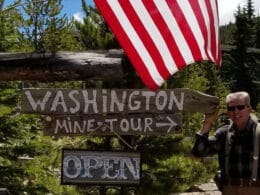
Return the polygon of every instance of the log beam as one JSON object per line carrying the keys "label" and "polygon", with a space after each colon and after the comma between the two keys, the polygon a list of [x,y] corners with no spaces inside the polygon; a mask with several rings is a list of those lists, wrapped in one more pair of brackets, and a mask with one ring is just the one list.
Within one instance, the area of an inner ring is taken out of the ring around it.
{"label": "log beam", "polygon": [[0,80],[4,81],[25,80],[31,81],[50,82],[56,81],[79,80],[86,80],[90,79],[97,80],[119,80],[123,78],[123,57],[124,55],[122,50],[110,50],[106,51],[99,51],[77,52],[59,52],[55,54],[47,53],[0,53]]}
{"label": "log beam", "polygon": [[[52,82],[57,81],[90,80],[113,81],[118,81],[122,80],[128,70],[129,72],[129,62],[125,60],[125,56],[123,50],[117,49],[119,50],[110,50],[78,52],[58,52],[54,54],[50,53],[0,53],[0,81],[13,81],[18,80],[29,81]],[[248,52],[253,54],[258,60],[260,56],[260,49],[250,48],[249,47]],[[222,45],[222,53],[228,53],[232,50],[233,46]]]}

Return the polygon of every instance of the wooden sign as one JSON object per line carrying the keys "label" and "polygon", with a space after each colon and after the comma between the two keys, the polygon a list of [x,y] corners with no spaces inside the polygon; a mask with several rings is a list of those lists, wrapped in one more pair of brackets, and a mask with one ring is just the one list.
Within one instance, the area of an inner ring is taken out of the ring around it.
{"label": "wooden sign", "polygon": [[181,111],[209,113],[213,112],[219,104],[219,100],[217,97],[208,95],[200,92],[189,89],[182,89],[162,90],[154,91],[138,89],[23,89],[22,106],[22,113],[30,113],[52,115],[56,115],[60,114],[65,115],[99,114],[132,113],[173,113]]}
{"label": "wooden sign", "polygon": [[141,174],[141,160],[140,153],[124,152],[104,152],[80,150],[75,150],[63,149],[62,162],[62,167],[61,184],[81,184],[104,185],[136,185],[140,184]]}
{"label": "wooden sign", "polygon": [[57,136],[68,135],[72,136],[75,135],[84,135],[88,134],[95,135],[111,135],[115,134],[126,135],[143,135],[166,134],[173,133],[179,131],[182,124],[182,116],[176,113],[174,114],[158,114],[154,115],[150,114],[128,115],[109,115],[105,116],[97,115],[65,116],[61,115],[51,116],[44,116],[43,120],[44,126],[44,134]]}

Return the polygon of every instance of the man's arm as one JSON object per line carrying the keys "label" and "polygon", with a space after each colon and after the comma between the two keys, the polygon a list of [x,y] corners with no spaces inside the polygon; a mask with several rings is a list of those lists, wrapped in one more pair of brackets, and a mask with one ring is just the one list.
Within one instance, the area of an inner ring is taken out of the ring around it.
{"label": "man's arm", "polygon": [[215,122],[217,118],[218,114],[218,110],[217,110],[213,113],[209,114],[205,114],[204,117],[200,131],[195,135],[195,142],[194,146],[192,150],[192,153],[196,156],[202,157],[215,152],[214,147],[214,142],[218,141],[217,140],[215,136],[213,136],[209,138],[209,132],[212,126]]}

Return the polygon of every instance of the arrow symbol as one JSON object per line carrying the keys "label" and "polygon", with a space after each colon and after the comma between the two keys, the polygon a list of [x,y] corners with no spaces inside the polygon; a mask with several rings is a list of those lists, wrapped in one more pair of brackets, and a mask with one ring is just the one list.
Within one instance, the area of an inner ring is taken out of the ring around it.
{"label": "arrow symbol", "polygon": [[177,123],[176,123],[168,116],[165,118],[168,119],[169,122],[160,123],[156,123],[156,127],[162,127],[169,126],[168,131],[167,129],[167,133],[170,133],[171,129],[176,126],[177,126]]}

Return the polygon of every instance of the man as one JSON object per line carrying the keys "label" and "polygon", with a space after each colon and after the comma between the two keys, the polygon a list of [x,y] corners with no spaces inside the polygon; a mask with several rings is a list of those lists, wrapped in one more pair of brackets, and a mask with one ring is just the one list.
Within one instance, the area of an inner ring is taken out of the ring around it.
{"label": "man", "polygon": [[260,176],[260,171],[256,171],[260,169],[258,158],[259,154],[255,155],[258,157],[254,157],[255,161],[253,163],[253,155],[255,146],[260,144],[254,144],[255,140],[257,121],[256,117],[251,114],[252,109],[251,107],[249,94],[246,92],[237,92],[233,93],[230,93],[226,98],[227,113],[230,119],[230,125],[225,125],[216,130],[213,136],[209,136],[209,131],[217,116],[217,112],[212,114],[206,114],[203,121],[201,129],[196,135],[196,139],[193,151],[193,155],[202,157],[211,154],[218,153],[220,169],[221,171],[221,181],[223,182],[222,195],[260,195],[260,181],[255,178]]}

